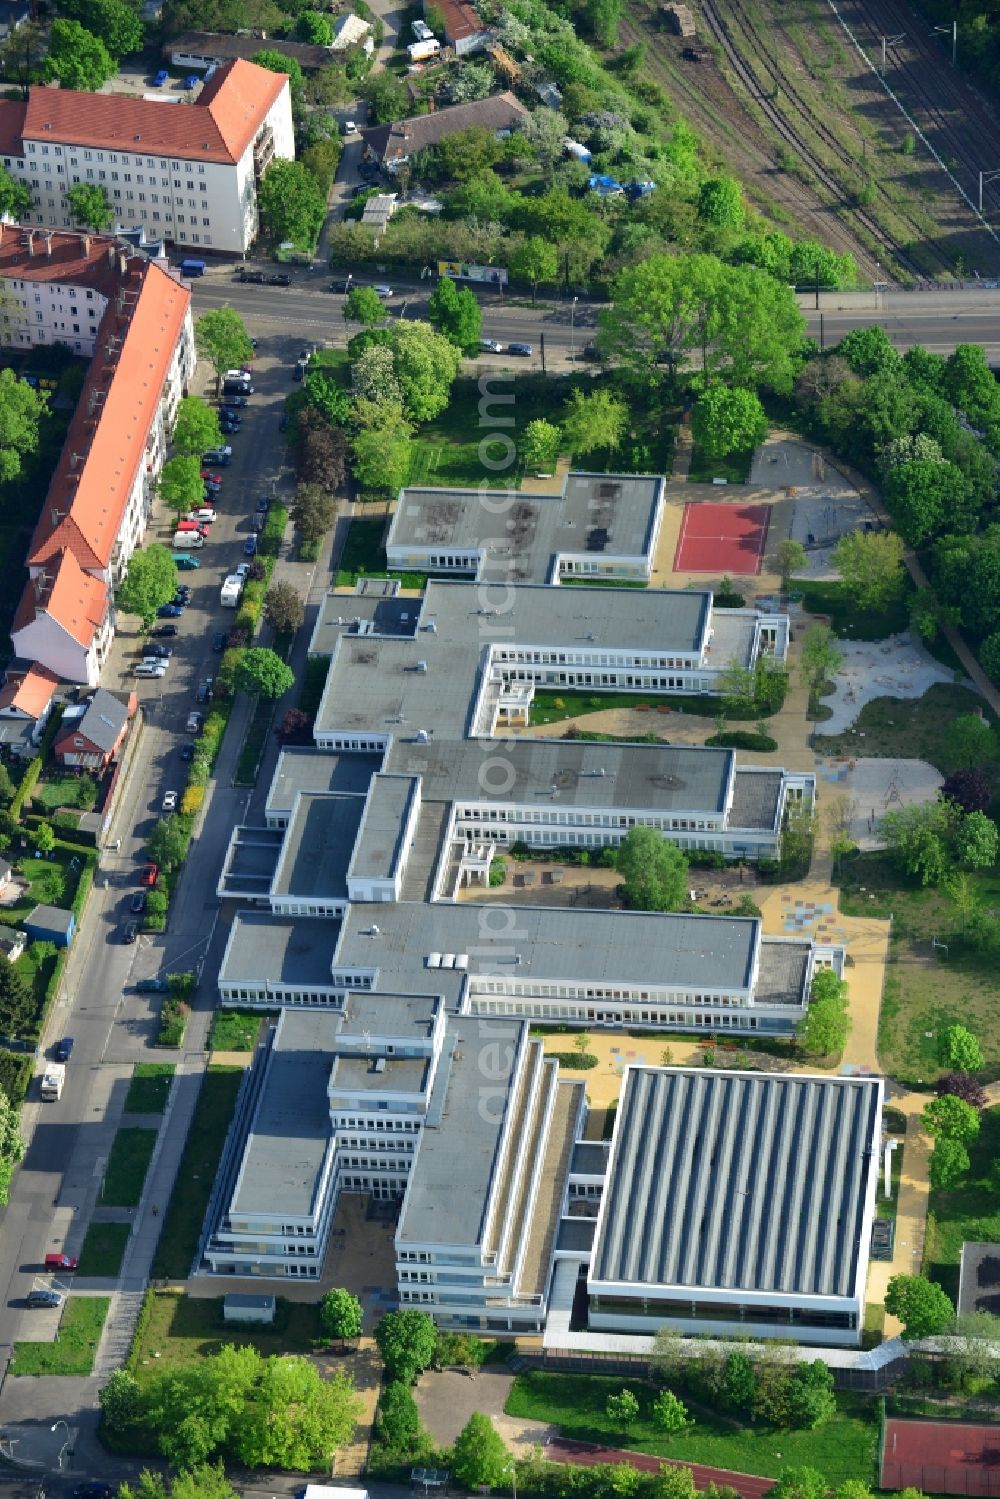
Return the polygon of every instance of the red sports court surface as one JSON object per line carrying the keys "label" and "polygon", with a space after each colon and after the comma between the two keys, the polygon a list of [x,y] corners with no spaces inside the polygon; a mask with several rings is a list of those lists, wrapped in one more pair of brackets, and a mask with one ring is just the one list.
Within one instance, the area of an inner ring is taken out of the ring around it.
{"label": "red sports court surface", "polygon": [[761,570],[770,516],[770,506],[693,502],[685,505],[674,562],[674,571],[717,573],[732,575],[757,575]]}
{"label": "red sports court surface", "polygon": [[927,1493],[978,1496],[1000,1496],[1000,1427],[890,1418],[886,1423],[880,1482],[882,1488],[896,1490],[912,1486]]}

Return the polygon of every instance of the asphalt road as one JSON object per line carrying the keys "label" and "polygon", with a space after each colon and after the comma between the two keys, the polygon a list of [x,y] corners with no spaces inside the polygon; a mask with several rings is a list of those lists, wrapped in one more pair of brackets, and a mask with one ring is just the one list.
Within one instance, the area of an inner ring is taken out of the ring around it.
{"label": "asphalt road", "polygon": [[[41,1269],[44,1253],[59,1249],[77,1255],[98,1193],[111,1143],[120,1119],[133,1062],[152,1057],[180,1061],[178,1054],[152,1051],[160,997],[134,993],[135,979],[203,964],[214,974],[227,934],[213,890],[231,828],[243,815],[248,793],[231,786],[239,726],[227,738],[222,771],[197,836],[197,850],[178,886],[167,933],[126,945],[120,938],[144,859],[143,842],[159,813],[165,790],[181,791],[186,767],[179,754],[198,683],[215,669],[212,632],[231,626],[233,614],[219,605],[220,580],[240,562],[257,495],[278,483],[286,451],[278,429],[281,405],[289,387],[288,369],[302,338],[293,332],[261,340],[254,395],[241,432],[230,438],[234,460],[222,473],[224,482],[211,538],[197,554],[201,566],[180,576],[192,585],[192,602],[181,618],[168,673],[161,681],[144,681],[131,675],[141,650],[134,619],[124,618],[102,680],[111,690],[136,688],[146,721],[108,843],[120,839],[120,848],[102,850],[97,878],[67,968],[63,991],[48,1024],[43,1054],[64,1034],[76,1039],[61,1100],[40,1102],[35,1081],[23,1114],[30,1148],[15,1178],[0,1232],[0,1366],[6,1366],[14,1340],[52,1336],[59,1313],[25,1309],[27,1291],[55,1284]],[[202,1051],[215,985],[207,980],[197,997],[185,1053]],[[161,507],[156,508],[148,535],[169,542],[173,529]]]}
{"label": "asphalt road", "polygon": [[[819,311],[812,295],[799,297],[810,335],[831,346],[853,327],[877,325],[884,327],[897,349],[919,343],[936,352],[948,353],[958,342],[984,343],[993,362],[1000,363],[1000,292],[890,292],[849,294],[821,293]],[[193,282],[195,312],[228,304],[239,310],[253,332],[258,326],[301,329],[307,338],[342,347],[358,327],[343,321],[343,295],[328,291],[331,281],[343,283],[342,273],[334,277],[319,269],[296,272],[292,287],[278,288],[241,283],[225,268]],[[549,367],[562,367],[575,356],[580,361],[584,347],[594,336],[599,304],[582,299],[541,299],[540,306],[516,305],[492,292],[483,292],[483,336],[506,344],[519,340],[534,345],[534,356],[523,365],[540,368],[543,336]],[[399,282],[386,273],[378,275],[357,274],[355,284],[390,281],[395,293],[387,305],[392,316],[425,317],[430,282]],[[481,363],[495,363],[498,356],[486,355]]]}

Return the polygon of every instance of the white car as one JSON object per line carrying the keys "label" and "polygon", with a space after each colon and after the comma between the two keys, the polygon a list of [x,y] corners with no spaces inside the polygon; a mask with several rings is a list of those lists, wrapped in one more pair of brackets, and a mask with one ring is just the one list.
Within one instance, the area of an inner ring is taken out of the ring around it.
{"label": "white car", "polygon": [[390,286],[383,284],[374,285],[374,290],[379,297],[383,299],[390,299],[394,295],[393,290]]}
{"label": "white car", "polygon": [[165,675],[169,665],[169,658],[164,657],[157,655],[148,655],[143,657],[142,665],[161,668],[156,675]]}
{"label": "white car", "polygon": [[503,352],[503,345],[498,341],[484,338],[480,340],[480,347],[483,352],[497,353],[498,354]]}
{"label": "white car", "polygon": [[235,571],[236,576],[245,581],[249,575],[250,569],[250,563],[246,562],[242,562],[237,567]]}
{"label": "white car", "polygon": [[215,509],[208,507],[203,507],[198,509],[188,512],[185,518],[189,521],[193,521],[202,524],[212,524],[217,518],[217,513]]}
{"label": "white car", "polygon": [[164,793],[161,810],[165,813],[174,812],[177,806],[177,792],[172,790]]}
{"label": "white car", "polygon": [[149,658],[143,661],[135,667],[133,673],[136,677],[149,678],[162,678],[166,673],[166,663],[160,659]]}

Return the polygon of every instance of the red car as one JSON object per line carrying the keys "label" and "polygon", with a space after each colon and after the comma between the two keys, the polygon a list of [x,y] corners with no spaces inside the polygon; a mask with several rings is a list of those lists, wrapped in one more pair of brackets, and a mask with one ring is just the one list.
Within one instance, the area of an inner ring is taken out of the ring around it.
{"label": "red car", "polygon": [[140,876],[140,881],[142,885],[149,887],[154,887],[158,879],[159,867],[155,862],[151,862],[144,867]]}
{"label": "red car", "polygon": [[44,1256],[44,1267],[46,1271],[67,1271],[76,1270],[78,1266],[78,1259],[61,1253],[49,1253]]}
{"label": "red car", "polygon": [[220,475],[207,470],[201,472],[201,479],[212,486],[221,489],[223,481]]}

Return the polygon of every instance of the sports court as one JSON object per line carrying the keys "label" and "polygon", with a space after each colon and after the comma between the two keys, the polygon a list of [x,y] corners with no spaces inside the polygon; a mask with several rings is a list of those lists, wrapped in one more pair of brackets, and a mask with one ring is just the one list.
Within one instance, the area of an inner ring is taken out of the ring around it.
{"label": "sports court", "polygon": [[733,575],[757,575],[761,572],[770,516],[770,506],[703,502],[692,502],[685,505],[674,561],[674,571],[682,573],[707,573]]}
{"label": "sports court", "polygon": [[885,1489],[897,1490],[912,1486],[926,1493],[979,1496],[1000,1496],[1000,1426],[985,1426],[956,1423],[889,1418],[886,1423],[879,1485]]}

